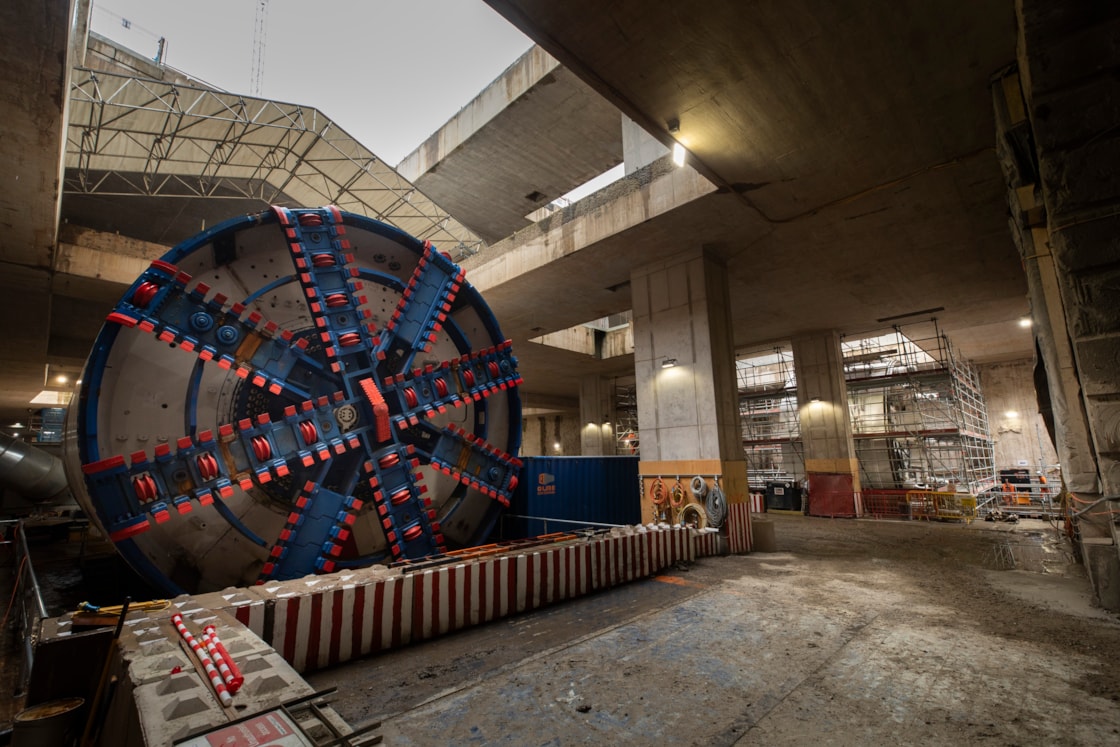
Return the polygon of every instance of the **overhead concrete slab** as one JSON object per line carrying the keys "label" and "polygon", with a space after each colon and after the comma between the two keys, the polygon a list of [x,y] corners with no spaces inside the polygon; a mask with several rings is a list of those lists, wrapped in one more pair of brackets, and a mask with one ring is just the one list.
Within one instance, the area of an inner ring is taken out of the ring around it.
{"label": "overhead concrete slab", "polygon": [[399,173],[489,243],[497,242],[531,223],[525,216],[622,162],[621,116],[616,108],[539,47],[533,47],[397,166]]}
{"label": "overhead concrete slab", "polygon": [[[976,3],[879,1],[850,7],[815,0],[691,5],[665,0],[609,8],[582,0],[561,6],[541,0],[489,0],[489,4],[664,144],[680,142],[689,148],[689,164],[717,186],[709,195],[630,226],[519,280],[527,305],[557,311],[557,318],[590,317],[609,305],[594,287],[619,283],[626,268],[676,248],[713,245],[729,260],[737,346],[782,340],[800,332],[831,327],[852,334],[891,326],[878,320],[939,306],[938,321],[965,355],[982,361],[1028,357],[1033,350],[1029,335],[1014,334],[1013,322],[1027,312],[1025,279],[1006,224],[1005,187],[995,155],[989,76],[1015,59],[1015,34],[1011,4],[994,0]],[[560,231],[551,223],[540,258],[553,246],[590,237],[591,212],[576,206],[577,217]],[[500,291],[487,294],[498,313],[503,311]],[[516,307],[513,318],[533,312]]]}

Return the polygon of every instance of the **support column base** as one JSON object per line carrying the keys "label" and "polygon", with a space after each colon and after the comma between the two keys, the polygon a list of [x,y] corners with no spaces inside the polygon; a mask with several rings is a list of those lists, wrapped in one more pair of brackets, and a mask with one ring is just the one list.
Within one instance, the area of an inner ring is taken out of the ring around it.
{"label": "support column base", "polygon": [[861,515],[859,468],[858,459],[806,459],[805,464],[808,488],[808,515],[836,518],[855,518]]}
{"label": "support column base", "polygon": [[[642,483],[641,514],[643,523],[658,522],[678,523],[681,511],[672,505],[672,492],[678,485],[683,492],[682,508],[691,504],[703,505],[692,494],[690,486],[695,475],[704,478],[709,486],[713,484],[713,478],[718,476],[720,489],[724,492],[727,516],[720,530],[721,536],[727,537],[731,554],[750,553],[753,544],[750,511],[749,494],[745,460],[675,460],[671,461],[639,461],[639,473]],[[664,500],[659,504],[651,494],[655,481],[659,477],[662,485]]]}

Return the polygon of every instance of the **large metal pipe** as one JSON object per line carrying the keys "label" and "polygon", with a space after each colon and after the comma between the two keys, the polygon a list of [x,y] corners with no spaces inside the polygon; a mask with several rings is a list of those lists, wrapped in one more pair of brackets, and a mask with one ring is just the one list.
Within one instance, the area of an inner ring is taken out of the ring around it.
{"label": "large metal pipe", "polygon": [[17,492],[31,502],[45,502],[68,495],[68,484],[62,460],[25,442],[0,433],[0,487],[9,488]]}

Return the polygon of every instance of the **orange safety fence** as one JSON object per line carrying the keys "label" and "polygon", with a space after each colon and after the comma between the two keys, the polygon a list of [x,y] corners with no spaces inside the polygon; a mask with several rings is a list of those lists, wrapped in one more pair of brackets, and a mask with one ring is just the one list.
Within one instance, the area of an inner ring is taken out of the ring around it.
{"label": "orange safety fence", "polygon": [[903,518],[909,518],[909,510],[906,498],[907,490],[897,489],[865,489],[861,492],[863,515],[878,519],[890,518],[894,519]]}
{"label": "orange safety fence", "polygon": [[863,491],[862,498],[864,514],[876,518],[960,520],[969,523],[975,518],[977,502],[973,495],[952,492],[891,489],[868,489]]}

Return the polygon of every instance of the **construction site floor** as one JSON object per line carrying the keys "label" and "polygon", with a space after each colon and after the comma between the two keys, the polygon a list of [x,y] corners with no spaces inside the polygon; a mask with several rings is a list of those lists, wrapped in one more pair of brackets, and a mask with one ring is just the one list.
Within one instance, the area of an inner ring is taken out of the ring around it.
{"label": "construction site floor", "polygon": [[386,745],[744,745],[991,744],[1099,745],[1120,743],[1120,628],[1116,617],[1091,606],[1088,582],[1053,527],[1040,520],[1015,524],[848,521],[774,515],[778,553],[704,559],[658,577],[309,676],[312,686],[340,688],[332,703],[352,725],[379,718]]}

